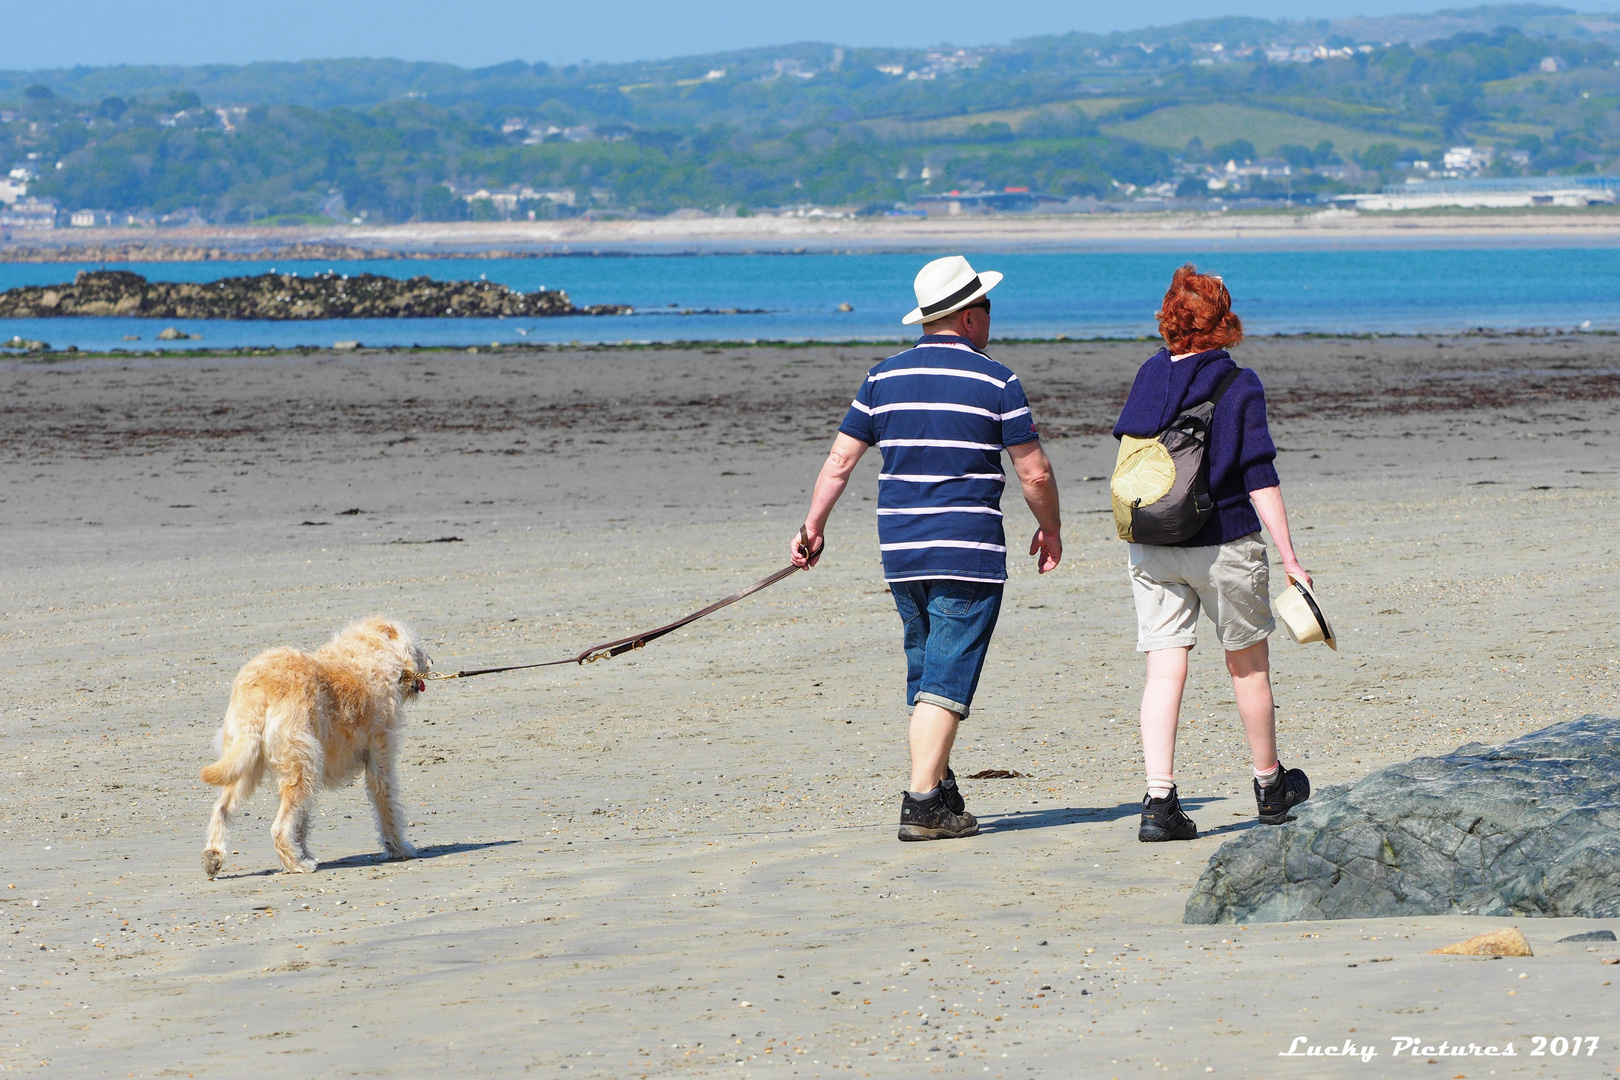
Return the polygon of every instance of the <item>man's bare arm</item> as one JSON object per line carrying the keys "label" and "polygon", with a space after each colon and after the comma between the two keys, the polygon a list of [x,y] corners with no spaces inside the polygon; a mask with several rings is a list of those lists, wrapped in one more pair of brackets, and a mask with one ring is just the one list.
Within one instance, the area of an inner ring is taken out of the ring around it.
{"label": "man's bare arm", "polygon": [[1039,441],[1034,440],[1006,448],[1022,486],[1026,502],[1036,519],[1038,526],[1031,543],[1030,554],[1038,557],[1038,572],[1043,574],[1055,568],[1062,558],[1061,521],[1058,490],[1051,464]]}
{"label": "man's bare arm", "polygon": [[[824,542],[824,530],[832,509],[845,490],[848,480],[859,460],[870,445],[840,432],[837,436],[815,484],[804,527],[811,552],[817,552]],[[790,548],[793,565],[803,567],[811,566],[814,560],[806,556],[799,546],[799,538],[796,533]]]}

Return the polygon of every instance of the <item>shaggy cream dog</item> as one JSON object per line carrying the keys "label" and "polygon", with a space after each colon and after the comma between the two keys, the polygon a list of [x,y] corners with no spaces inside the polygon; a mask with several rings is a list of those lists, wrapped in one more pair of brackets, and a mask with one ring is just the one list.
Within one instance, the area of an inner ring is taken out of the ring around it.
{"label": "shaggy cream dog", "polygon": [[404,834],[405,819],[399,801],[394,768],[405,704],[425,690],[425,683],[406,674],[428,672],[432,664],[409,628],[378,614],[348,626],[313,654],[290,648],[271,648],[248,662],[238,674],[216,743],[219,760],[201,770],[203,781],[225,789],[214,807],[201,864],[211,880],[224,865],[226,827],[234,810],[254,792],[267,767],[273,771],[280,787],[280,808],[270,829],[276,850],[287,872],[313,872],[318,866],[306,843],[309,819],[318,785],[334,787],[350,782],[363,769],[383,848],[391,858],[413,858],[416,852]]}

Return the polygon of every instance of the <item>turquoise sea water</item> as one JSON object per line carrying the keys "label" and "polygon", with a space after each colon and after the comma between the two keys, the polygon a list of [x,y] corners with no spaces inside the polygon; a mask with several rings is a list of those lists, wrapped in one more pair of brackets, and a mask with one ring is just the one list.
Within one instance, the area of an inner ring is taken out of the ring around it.
{"label": "turquoise sea water", "polygon": [[[629,303],[638,310],[631,316],[530,319],[329,320],[314,322],[202,321],[89,318],[0,320],[0,340],[15,335],[88,350],[159,348],[154,335],[167,324],[202,335],[202,342],[167,343],[169,348],[326,346],[343,339],[371,345],[485,345],[490,343],[721,340],[907,339],[899,319],[913,304],[910,281],[927,256],[908,254],[843,255],[778,255],[574,256],[512,260],[115,264],[157,280],[208,281],[275,270],[306,275],[327,271],[497,281],[526,292],[543,286],[565,289],[577,304]],[[1007,280],[994,292],[994,333],[1000,337],[1135,337],[1154,333],[1153,314],[1174,267],[1189,261],[1224,277],[1250,333],[1408,333],[1490,328],[1620,329],[1620,248],[1517,248],[1444,250],[1170,251],[1146,253],[968,253],[976,268],[1002,270]],[[69,281],[85,264],[0,264],[0,288]],[[704,310],[765,309],[765,314],[679,314]]]}

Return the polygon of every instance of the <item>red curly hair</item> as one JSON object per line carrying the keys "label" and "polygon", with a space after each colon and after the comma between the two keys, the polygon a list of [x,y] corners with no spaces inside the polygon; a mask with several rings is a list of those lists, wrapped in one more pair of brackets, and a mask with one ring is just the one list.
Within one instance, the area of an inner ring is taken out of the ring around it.
{"label": "red curly hair", "polygon": [[1228,348],[1243,340],[1242,320],[1231,310],[1231,297],[1220,277],[1198,273],[1194,265],[1189,262],[1176,270],[1156,317],[1160,332],[1173,355]]}

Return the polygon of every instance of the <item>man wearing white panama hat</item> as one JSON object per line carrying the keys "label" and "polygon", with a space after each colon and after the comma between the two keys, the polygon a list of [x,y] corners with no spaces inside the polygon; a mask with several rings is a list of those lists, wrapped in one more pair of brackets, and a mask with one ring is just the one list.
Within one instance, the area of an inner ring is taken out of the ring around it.
{"label": "man wearing white panama hat", "polygon": [[791,546],[794,564],[809,568],[819,559],[827,520],[862,454],[875,444],[882,454],[877,515],[885,577],[904,625],[912,775],[901,805],[900,840],[934,840],[975,835],[979,827],[956,786],[949,759],[959,723],[967,716],[998,616],[1007,568],[1000,498],[1006,480],[1000,453],[1007,450],[1038,525],[1029,549],[1042,575],[1057,566],[1062,556],[1058,492],[1016,374],[985,354],[990,332],[990,292],[1002,279],[1000,272],[975,272],[965,257],[951,256],[928,263],[914,280],[917,305],[901,322],[924,327],[917,345],[872,367],[852,404],[815,485],[803,529]]}

